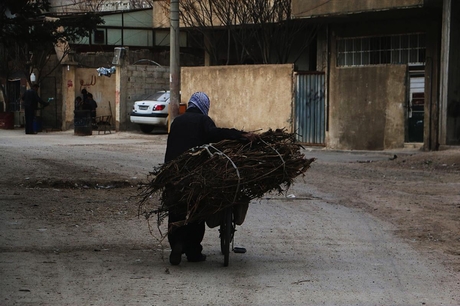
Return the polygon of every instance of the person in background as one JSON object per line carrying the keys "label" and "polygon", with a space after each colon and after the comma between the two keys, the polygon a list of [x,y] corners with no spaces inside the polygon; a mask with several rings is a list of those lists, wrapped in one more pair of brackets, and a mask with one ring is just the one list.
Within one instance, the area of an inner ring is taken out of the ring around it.
{"label": "person in background", "polygon": [[83,88],[81,91],[82,97],[82,101],[85,102],[87,101],[87,98],[89,93],[86,88]]}
{"label": "person in background", "polygon": [[[237,140],[242,139],[251,141],[255,139],[255,134],[246,132],[231,128],[218,128],[208,114],[210,103],[209,97],[204,92],[196,92],[190,98],[186,112],[173,120],[168,137],[165,158],[165,163],[170,162],[189,149],[198,146],[209,143],[217,142],[226,139],[233,139]],[[202,254],[202,247],[201,243],[205,232],[205,222],[193,222],[183,226],[174,226],[175,222],[185,220],[186,216],[186,203],[180,203],[179,207],[184,208],[179,211],[170,210],[168,214],[168,240],[172,250],[169,258],[171,265],[180,265],[182,254],[186,254],[188,262],[198,262],[206,260],[206,255]],[[165,196],[169,192],[165,189]]]}
{"label": "person in background", "polygon": [[29,89],[24,93],[22,97],[23,105],[25,112],[25,134],[38,134],[34,129],[34,121],[38,107],[38,103],[45,107],[49,105],[49,103],[43,101],[38,94],[39,84],[33,84],[31,89]]}
{"label": "person in background", "polygon": [[83,101],[81,97],[79,96],[77,96],[75,100],[75,110],[82,110],[83,105]]}
{"label": "person in background", "polygon": [[90,93],[88,93],[86,98],[87,99],[83,98],[83,104],[82,109],[86,110],[90,110],[92,119],[94,122],[96,115],[96,110],[98,106],[96,101],[93,99],[93,95]]}

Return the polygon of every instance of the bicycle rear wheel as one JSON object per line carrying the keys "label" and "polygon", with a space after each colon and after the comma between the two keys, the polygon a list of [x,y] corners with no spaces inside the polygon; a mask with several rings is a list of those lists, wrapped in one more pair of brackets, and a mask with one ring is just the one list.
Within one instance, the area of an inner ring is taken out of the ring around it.
{"label": "bicycle rear wheel", "polygon": [[230,245],[232,238],[233,225],[232,224],[232,209],[233,208],[229,207],[224,210],[224,211],[222,220],[220,226],[221,251],[224,256],[224,267],[228,266],[229,263]]}

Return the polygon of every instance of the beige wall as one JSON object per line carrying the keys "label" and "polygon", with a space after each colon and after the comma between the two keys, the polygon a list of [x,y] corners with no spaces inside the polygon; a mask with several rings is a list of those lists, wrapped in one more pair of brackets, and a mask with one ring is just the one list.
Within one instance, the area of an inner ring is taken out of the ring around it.
{"label": "beige wall", "polygon": [[[329,129],[326,135],[326,146],[332,149],[377,150],[404,147],[405,97],[405,89],[406,65],[381,65],[372,67],[348,68],[332,68],[330,72],[329,105]],[[232,127],[249,131],[264,131],[270,129],[285,128],[292,133],[294,90],[293,74],[295,68],[291,63],[282,65],[253,65],[198,67],[181,67],[181,102],[186,103],[191,95],[197,91],[205,91],[211,99],[210,115],[219,127]],[[129,122],[129,114],[133,103],[144,95],[169,87],[169,67],[161,67],[150,65],[127,65],[117,68],[117,74],[111,77],[97,76],[96,68],[77,68],[70,66],[69,70],[63,67],[63,89],[65,121],[65,129],[73,128],[74,99],[84,87],[91,91],[99,105],[98,115],[105,115],[110,113],[108,101],[111,101],[112,113],[115,117],[117,130],[130,130],[139,128]]]}
{"label": "beige wall", "polygon": [[249,131],[264,130],[279,128],[286,128],[290,131],[292,126],[293,80],[293,65],[288,63],[283,65],[255,65],[233,66],[193,67],[182,67],[181,72],[181,101],[187,103],[193,92],[202,91],[209,95],[211,101],[210,116],[219,127],[233,127]]}
{"label": "beige wall", "polygon": [[76,97],[81,95],[81,89],[86,88],[88,92],[92,93],[94,100],[98,103],[97,116],[109,115],[111,114],[115,117],[115,76],[109,77],[103,76],[99,76],[95,68],[77,68],[74,66],[69,66],[68,71],[66,64],[63,67],[63,101],[63,125],[62,129],[65,130],[73,128],[74,112],[74,102]]}
{"label": "beige wall", "polygon": [[137,125],[131,124],[129,120],[129,116],[135,101],[140,99],[159,90],[169,90],[169,67],[159,67],[155,65],[124,65],[116,67],[116,73],[110,77],[102,76],[98,76],[96,68],[79,68],[75,66],[69,65],[67,70],[67,65],[62,65],[62,97],[63,101],[62,114],[63,121],[62,126],[63,130],[74,129],[74,102],[76,97],[81,95],[81,90],[85,88],[92,93],[95,100],[98,104],[97,112],[97,116],[112,115],[115,130],[123,130],[138,129]]}
{"label": "beige wall", "polygon": [[292,12],[295,17],[310,17],[314,16],[355,13],[366,11],[385,10],[385,9],[398,8],[423,6],[425,0],[356,0],[352,1],[336,0],[331,0],[327,1],[321,0],[311,0],[307,1],[301,0],[292,0]]}
{"label": "beige wall", "polygon": [[[404,146],[404,121],[405,83],[406,67],[402,65],[381,65],[383,66],[352,68],[337,68],[331,69],[330,81],[329,130],[327,134],[327,147],[334,149],[364,149],[373,150],[397,148]],[[285,128],[292,133],[294,88],[293,75],[294,66],[290,64],[282,65],[257,65],[194,67],[181,67],[181,101],[186,103],[193,92],[202,91],[207,93],[211,100],[210,115],[219,127],[232,127],[249,131],[264,131],[270,129]],[[64,130],[73,128],[74,99],[84,87],[93,94],[98,104],[98,115],[110,115],[109,100],[111,103],[112,113],[115,118],[117,130],[138,130],[137,126],[129,122],[129,114],[133,103],[147,94],[169,87],[169,67],[161,67],[150,65],[128,65],[117,68],[117,74],[111,77],[97,76],[96,68],[76,68],[75,66],[63,67]]]}
{"label": "beige wall", "polygon": [[328,147],[332,149],[378,150],[404,147],[405,117],[405,89],[406,65],[380,65],[371,67],[349,68],[340,68],[331,70],[330,87],[330,118],[328,138]]}
{"label": "beige wall", "polygon": [[[152,6],[153,10],[153,27],[156,28],[169,28],[170,26],[170,18],[169,3],[166,10],[164,7],[165,3],[164,5],[163,1],[155,1]],[[215,17],[213,20],[213,26],[223,25],[222,24],[219,19]],[[181,17],[179,21],[180,23],[180,27],[184,27],[184,22],[183,24],[182,19]]]}
{"label": "beige wall", "polygon": [[169,28],[170,26],[170,19],[169,12],[164,9],[163,6],[165,4],[158,2],[153,2],[153,7],[152,5],[153,13],[153,28]]}

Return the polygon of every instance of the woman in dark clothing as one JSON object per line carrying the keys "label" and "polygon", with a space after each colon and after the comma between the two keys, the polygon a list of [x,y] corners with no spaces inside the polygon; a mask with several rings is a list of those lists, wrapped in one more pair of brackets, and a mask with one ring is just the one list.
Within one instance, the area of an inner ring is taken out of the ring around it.
{"label": "woman in dark clothing", "polygon": [[82,100],[84,104],[87,100],[87,98],[89,93],[84,87],[81,91],[82,95]]}
{"label": "woman in dark clothing", "polygon": [[43,106],[47,106],[49,103],[43,101],[38,94],[39,84],[34,84],[31,89],[27,90],[22,96],[23,104],[25,112],[25,134],[36,134],[36,131],[34,129],[33,122],[36,115],[36,112],[38,108],[38,104],[41,104]]}
{"label": "woman in dark clothing", "polygon": [[[165,163],[170,162],[186,151],[194,147],[209,143],[217,142],[226,139],[245,139],[254,140],[254,134],[230,128],[218,128],[208,114],[210,103],[208,96],[202,92],[196,92],[191,97],[188,103],[188,107],[185,113],[175,118],[171,125],[170,132],[168,136],[165,158]],[[169,228],[168,239],[172,250],[170,256],[170,263],[173,265],[180,265],[182,253],[186,254],[188,261],[193,262],[205,261],[206,256],[201,253],[202,249],[201,243],[205,232],[205,222],[197,222],[178,227],[173,225],[174,222],[185,220],[185,216],[186,204],[183,212],[170,211],[168,220]]]}
{"label": "woman in dark clothing", "polygon": [[83,103],[83,109],[85,109],[90,110],[91,114],[91,118],[94,120],[96,116],[96,110],[98,106],[95,100],[94,101],[93,96],[90,92],[89,94],[88,92],[86,100],[84,98]]}
{"label": "woman in dark clothing", "polygon": [[83,101],[81,97],[79,96],[77,96],[75,100],[75,110],[82,110],[83,105]]}

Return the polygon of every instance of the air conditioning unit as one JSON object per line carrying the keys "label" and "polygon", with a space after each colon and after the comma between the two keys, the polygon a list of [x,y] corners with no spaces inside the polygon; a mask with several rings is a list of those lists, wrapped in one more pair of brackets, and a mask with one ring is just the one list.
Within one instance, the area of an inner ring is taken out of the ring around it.
{"label": "air conditioning unit", "polygon": [[116,47],[114,51],[114,56],[112,61],[112,65],[121,65],[123,59],[125,55],[125,48],[121,47]]}

